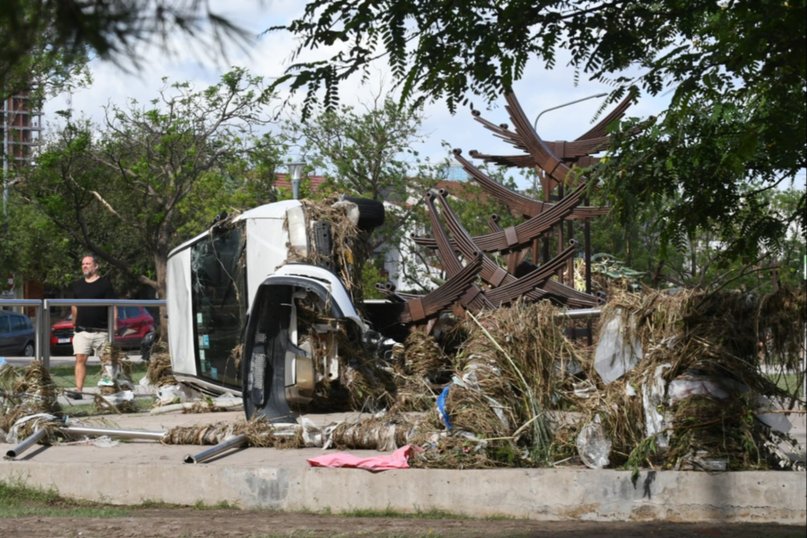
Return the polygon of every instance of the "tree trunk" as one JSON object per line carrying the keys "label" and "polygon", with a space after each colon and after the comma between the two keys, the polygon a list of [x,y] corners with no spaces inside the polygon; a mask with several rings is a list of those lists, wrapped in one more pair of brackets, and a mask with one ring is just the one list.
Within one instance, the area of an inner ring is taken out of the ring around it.
{"label": "tree trunk", "polygon": [[[166,284],[167,270],[167,255],[160,251],[154,254],[154,260],[157,285],[157,298],[165,300],[167,296]],[[159,315],[160,321],[159,325],[158,338],[167,342],[168,332],[168,319],[166,306],[161,306],[159,310]]]}

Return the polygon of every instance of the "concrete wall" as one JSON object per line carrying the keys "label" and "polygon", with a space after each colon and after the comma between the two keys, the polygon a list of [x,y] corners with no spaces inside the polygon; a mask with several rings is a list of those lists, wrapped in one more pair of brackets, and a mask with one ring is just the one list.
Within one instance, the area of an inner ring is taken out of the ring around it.
{"label": "concrete wall", "polygon": [[642,472],[634,486],[629,471],[570,469],[441,470],[408,469],[374,473],[352,469],[309,468],[300,454],[316,455],[307,451],[272,451],[287,453],[281,457],[294,459],[293,463],[249,461],[242,455],[262,449],[243,450],[237,459],[229,456],[205,464],[182,464],[182,447],[158,446],[164,453],[126,461],[86,463],[71,461],[37,461],[42,455],[33,455],[28,460],[0,462],[0,480],[54,489],[65,496],[121,504],[136,504],[147,500],[189,505],[199,502],[208,504],[231,503],[242,507],[292,511],[328,511],[335,513],[359,509],[390,510],[409,512],[437,510],[477,517],[498,516],[544,520],[739,522],[767,522],[785,524],[804,524],[807,519],[807,476],[802,472],[735,472],[712,474],[701,472]]}

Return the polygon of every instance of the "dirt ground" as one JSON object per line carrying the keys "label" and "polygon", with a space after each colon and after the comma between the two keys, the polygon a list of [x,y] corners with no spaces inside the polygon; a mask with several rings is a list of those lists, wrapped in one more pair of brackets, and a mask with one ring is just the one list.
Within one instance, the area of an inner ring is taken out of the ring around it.
{"label": "dirt ground", "polygon": [[391,537],[588,537],[593,536],[674,538],[685,537],[714,537],[751,538],[804,537],[806,526],[784,526],[772,524],[719,524],[612,522],[544,522],[529,520],[424,519],[379,517],[354,517],[225,509],[160,508],[133,510],[128,517],[104,518],[40,517],[36,516],[0,519],[0,537],[46,538],[61,537],[79,538],[138,538],[253,537],[349,537],[358,536]]}

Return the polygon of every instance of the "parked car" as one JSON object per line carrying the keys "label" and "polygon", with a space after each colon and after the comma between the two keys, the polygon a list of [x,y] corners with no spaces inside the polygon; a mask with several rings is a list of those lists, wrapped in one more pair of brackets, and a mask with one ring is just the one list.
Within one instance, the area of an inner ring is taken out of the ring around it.
{"label": "parked car", "polygon": [[7,311],[0,311],[0,355],[21,356],[33,356],[35,351],[35,331],[32,322],[27,316],[15,312]]}
{"label": "parked car", "polygon": [[[125,349],[138,348],[146,335],[154,331],[154,318],[143,306],[118,306],[118,330],[114,338],[114,343]],[[72,318],[69,314],[65,319],[52,324],[51,329],[50,346],[52,355],[72,354],[73,325]]]}

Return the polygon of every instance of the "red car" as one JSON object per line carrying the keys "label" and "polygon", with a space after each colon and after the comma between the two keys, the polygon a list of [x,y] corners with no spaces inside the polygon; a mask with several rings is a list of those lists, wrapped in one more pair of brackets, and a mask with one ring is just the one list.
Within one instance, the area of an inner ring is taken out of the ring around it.
{"label": "red car", "polygon": [[[154,318],[143,306],[118,306],[118,331],[114,338],[114,342],[123,348],[135,348],[139,347],[144,337],[154,330]],[[50,343],[51,355],[73,354],[72,345],[73,329],[72,316],[51,325]]]}

